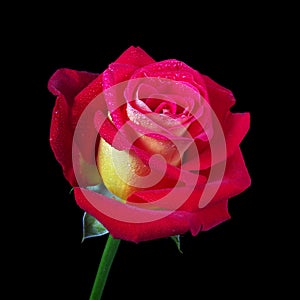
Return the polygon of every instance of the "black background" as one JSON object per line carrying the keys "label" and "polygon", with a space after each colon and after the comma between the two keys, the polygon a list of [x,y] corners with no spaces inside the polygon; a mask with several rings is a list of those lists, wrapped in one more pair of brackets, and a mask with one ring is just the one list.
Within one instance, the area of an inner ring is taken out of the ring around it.
{"label": "black background", "polygon": [[[89,239],[81,243],[83,211],[76,205],[69,186],[50,148],[49,141],[50,120],[55,98],[47,89],[47,83],[51,75],[61,67],[100,73],[125,50],[132,45],[141,47],[157,61],[170,58],[181,60],[234,92],[237,101],[232,111],[251,113],[251,127],[241,146],[252,181],[251,187],[228,202],[231,219],[210,230],[193,237],[188,233],[181,237],[182,255],[178,252],[173,241],[166,239],[144,242],[138,244],[122,241],[111,270],[102,300],[122,298],[127,299],[212,299],[221,297],[242,299],[280,291],[282,286],[274,284],[273,276],[277,280],[278,260],[273,258],[275,243],[274,216],[271,211],[273,199],[267,195],[265,177],[268,166],[268,152],[265,146],[272,137],[266,134],[272,126],[265,118],[266,107],[272,106],[273,98],[268,96],[271,84],[267,80],[271,63],[270,54],[276,29],[265,18],[267,12],[260,7],[247,6],[241,7],[215,6],[199,9],[192,6],[174,6],[164,9],[148,3],[136,13],[132,13],[135,8],[124,5],[131,13],[126,13],[118,4],[118,12],[113,9],[72,4],[72,9],[63,10],[60,6],[35,7],[36,13],[23,14],[24,20],[18,26],[14,60],[21,63],[14,70],[14,79],[24,95],[18,99],[23,122],[20,127],[23,148],[17,155],[24,165],[21,178],[24,187],[18,197],[23,199],[18,211],[27,210],[25,221],[19,224],[24,240],[18,242],[17,250],[25,266],[14,270],[12,277],[14,282],[26,282],[21,294],[28,294],[30,299],[88,299],[107,236]],[[276,240],[281,239],[277,230]],[[21,128],[26,125],[26,132]],[[263,158],[264,167],[260,162]]]}

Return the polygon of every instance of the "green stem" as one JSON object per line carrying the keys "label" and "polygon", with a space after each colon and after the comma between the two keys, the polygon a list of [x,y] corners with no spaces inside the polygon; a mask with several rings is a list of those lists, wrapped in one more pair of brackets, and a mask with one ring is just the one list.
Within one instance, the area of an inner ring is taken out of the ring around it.
{"label": "green stem", "polygon": [[109,234],[103,253],[101,259],[96,276],[94,283],[89,300],[100,300],[104,289],[109,272],[113,261],[119,246],[121,240],[119,239],[115,239]]}

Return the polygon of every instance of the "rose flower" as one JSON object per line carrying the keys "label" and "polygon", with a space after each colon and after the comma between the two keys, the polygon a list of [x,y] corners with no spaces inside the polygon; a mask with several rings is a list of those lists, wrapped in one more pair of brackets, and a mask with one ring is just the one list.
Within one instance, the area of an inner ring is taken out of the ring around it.
{"label": "rose flower", "polygon": [[116,238],[136,242],[183,234],[189,231],[195,236],[202,230],[207,230],[229,219],[228,200],[248,188],[251,181],[240,148],[240,144],[249,129],[250,121],[250,113],[234,113],[230,111],[235,102],[232,92],[183,62],[173,59],[169,59],[157,62],[140,48],[131,46],[125,51],[100,74],[63,68],[56,71],[51,77],[48,83],[49,91],[57,97],[51,120],[50,135],[50,144],[56,158],[62,167],[64,176],[74,189],[75,198],[78,205],[97,220]]}

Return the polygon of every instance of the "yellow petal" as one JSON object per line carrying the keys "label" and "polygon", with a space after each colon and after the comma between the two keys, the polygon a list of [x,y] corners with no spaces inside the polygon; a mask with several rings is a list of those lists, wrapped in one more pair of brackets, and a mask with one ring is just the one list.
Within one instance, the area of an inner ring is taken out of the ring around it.
{"label": "yellow petal", "polygon": [[175,166],[178,166],[181,160],[180,154],[179,153],[175,145],[172,141],[168,140],[160,140],[147,136],[144,135],[139,138],[136,142],[142,149],[146,149],[149,153],[153,155],[156,154],[160,154],[166,161],[168,163]]}
{"label": "yellow petal", "polygon": [[[101,138],[100,140],[97,157],[97,165],[104,184],[108,190],[120,198],[124,200],[132,193],[136,191],[151,187],[160,181],[163,175],[164,170],[152,170],[151,176],[149,177],[151,171],[150,167],[146,165],[137,157],[135,153],[126,151],[120,151],[114,148],[103,139]],[[157,154],[161,155],[166,162],[173,165],[178,165],[180,162],[180,156],[174,144],[168,140],[160,140],[147,136],[142,136],[134,143],[139,147],[148,151],[149,154],[153,155]]]}
{"label": "yellow petal", "polygon": [[138,187],[141,186],[139,182],[143,176],[149,175],[150,170],[135,154],[124,151],[120,151],[114,148],[103,139],[101,138],[98,151],[97,157],[97,161],[98,169],[102,178],[103,182],[108,190],[120,198],[126,200],[131,193],[140,189],[142,189]]}

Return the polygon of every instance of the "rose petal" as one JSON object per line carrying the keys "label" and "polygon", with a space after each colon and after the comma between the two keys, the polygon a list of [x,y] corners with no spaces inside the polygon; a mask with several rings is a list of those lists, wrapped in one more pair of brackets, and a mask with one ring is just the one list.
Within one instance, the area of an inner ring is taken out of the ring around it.
{"label": "rose petal", "polygon": [[244,138],[248,131],[250,127],[250,114],[248,113],[228,113],[225,119],[224,124],[224,132],[226,143],[227,151],[227,155],[229,156],[233,154]]}
{"label": "rose petal", "polygon": [[[190,230],[193,236],[197,235],[202,230],[208,230],[217,225],[229,219],[230,217],[227,206],[227,199],[216,203],[215,205],[211,205],[192,213],[184,211],[166,211],[145,209],[130,205],[127,205],[114,199],[107,198],[107,197],[88,190],[83,190],[75,187],[74,192],[77,204],[85,211],[96,218],[110,233],[113,237],[137,243],[142,241],[146,241],[156,239],[183,234]],[[124,216],[124,220],[115,216]],[[130,216],[127,221],[125,216]],[[128,220],[134,220],[129,223]],[[154,221],[146,221],[152,219]]]}
{"label": "rose petal", "polygon": [[221,201],[219,201],[213,205],[209,205],[193,213],[191,217],[191,221],[190,230],[192,235],[195,236],[201,231],[206,231],[230,219],[230,215],[228,211],[228,201],[229,200],[225,199]]}
{"label": "rose petal", "polygon": [[181,123],[177,120],[169,116],[151,112],[147,113],[143,113],[136,109],[129,103],[126,109],[129,119],[134,123],[136,128],[138,127],[143,128],[145,133],[154,133],[166,135],[166,134],[171,135],[179,135],[186,130],[184,126],[180,126]]}
{"label": "rose petal", "polygon": [[56,71],[50,78],[48,82],[48,88],[50,92],[54,95],[58,96],[59,95],[63,95],[69,106],[72,106],[74,101],[74,97],[86,86],[99,75],[84,71],[78,71],[65,68],[61,68]]}
{"label": "rose petal", "polygon": [[100,74],[100,75],[87,85],[75,96],[72,111],[72,126],[74,129],[77,125],[77,123],[83,112],[89,104],[101,94],[103,90],[103,74]]}
{"label": "rose petal", "polygon": [[239,147],[228,159],[226,163],[226,167],[224,177],[222,178],[222,182],[220,186],[216,195],[216,199],[225,198],[230,198],[235,196],[241,193],[251,185],[251,178],[249,174],[248,170],[245,164],[244,158]]}
{"label": "rose petal", "polygon": [[55,156],[57,160],[62,166],[64,175],[71,185],[75,186],[77,183],[74,173],[72,163],[72,141],[73,131],[71,117],[71,113],[75,95],[86,85],[94,79],[98,75],[87,72],[81,71],[76,71],[68,69],[58,69],[51,77],[48,82],[48,88],[50,92],[57,96],[55,105],[53,110],[50,128],[50,144]]}
{"label": "rose petal", "polygon": [[[211,205],[221,200],[230,198],[235,196],[242,192],[249,187],[251,183],[251,179],[246,166],[240,148],[234,154],[230,156],[226,162],[225,171],[223,173],[223,166],[219,164],[214,166],[209,170],[210,174],[213,174],[206,183],[198,185],[192,194],[183,205],[180,209],[187,211],[196,211],[199,207]],[[213,196],[211,199],[202,198],[204,188],[207,190],[204,196],[207,197],[206,195]]]}
{"label": "rose petal", "polygon": [[[138,47],[131,46],[126,50],[116,59],[115,64],[111,64],[110,67],[111,71],[115,71],[114,76],[121,76],[118,74],[124,75],[126,67],[127,68],[126,72],[132,68],[132,70],[144,65],[154,62],[154,61],[145,51]],[[97,79],[97,74],[93,74],[93,79],[96,79],[96,80],[89,84],[90,85],[85,84],[84,87],[87,87],[81,91],[82,87],[78,86],[78,91],[72,96],[74,97],[79,92],[75,100],[74,109],[74,113],[73,117],[75,120],[75,125],[81,113],[87,105],[89,103],[103,91],[103,74],[100,74]],[[120,77],[115,79],[110,85],[106,81],[105,88],[121,81]],[[116,69],[117,64],[119,69],[117,71]],[[124,68],[124,64],[128,65]],[[83,73],[87,72],[79,72],[79,74]],[[123,70],[120,69],[123,68]]]}
{"label": "rose petal", "polygon": [[[104,70],[103,77],[103,85],[104,89],[106,89],[111,87],[124,81],[129,80],[131,76],[137,68],[135,65],[124,64],[118,63],[111,63],[105,71]],[[111,112],[117,108],[113,107],[109,107]]]}
{"label": "rose petal", "polygon": [[[184,211],[195,212],[207,206],[215,205],[215,203],[235,196],[242,192],[251,185],[251,180],[240,149],[239,148],[228,160],[226,166],[225,173],[218,175],[218,172],[221,166],[216,166],[209,171],[216,173],[206,182],[200,177],[196,184],[188,186],[180,186],[166,189],[154,190],[140,191],[133,194],[128,198],[128,201],[135,202],[151,202],[153,205],[162,209],[175,210],[179,209]],[[206,193],[203,194],[205,188]]]}
{"label": "rose petal", "polygon": [[159,62],[153,63],[139,69],[133,74],[132,78],[148,77],[159,78],[165,78],[176,81],[180,81],[184,82],[189,83],[191,88],[197,88],[200,93],[204,98],[208,100],[208,95],[206,89],[206,85],[204,80],[199,72],[193,69],[183,62],[175,59],[168,59]]}
{"label": "rose petal", "polygon": [[[126,132],[127,136],[122,134],[122,131],[118,131],[111,122],[107,121],[103,123],[103,124],[100,130],[100,134],[104,139],[108,143],[116,149],[120,151],[131,151],[148,167],[153,153],[150,152],[151,149],[146,149],[142,148],[131,142],[133,140],[129,137],[128,139],[128,131]],[[168,163],[163,159],[162,160],[158,159],[152,166],[155,172],[161,173],[164,169],[163,179],[154,187],[159,188],[164,187],[174,186],[178,180],[184,184],[189,185],[189,182],[195,182],[199,176],[198,174],[194,174],[185,170],[179,168]],[[178,141],[179,149],[184,147],[184,145],[181,146]]]}
{"label": "rose petal", "polygon": [[56,100],[56,103],[53,110],[50,129],[50,145],[56,159],[62,167],[64,176],[72,186],[76,186],[77,183],[73,169],[72,162],[72,138],[73,132],[71,131],[71,127],[68,121],[69,114],[69,108],[67,103],[63,95],[59,95]]}
{"label": "rose petal", "polygon": [[117,128],[121,128],[124,124],[128,118],[127,117],[124,108],[125,103],[126,105],[126,100],[124,97],[124,91],[125,85],[121,83],[130,79],[131,75],[135,71],[137,67],[132,65],[128,65],[117,63],[109,64],[109,68],[104,71],[103,76],[103,81],[104,95],[111,118],[113,122]]}
{"label": "rose petal", "polygon": [[[138,191],[130,195],[127,200],[128,203],[150,203],[155,207],[160,209],[173,210],[183,210],[192,212],[199,210],[199,202],[202,190],[205,184],[206,178],[201,175],[199,175],[193,179],[194,183],[188,181],[184,186],[180,185],[175,185],[171,188],[164,186],[159,189],[151,189],[142,191]],[[191,204],[186,205],[185,203],[189,201],[192,197],[196,204],[190,205]],[[200,191],[195,193],[195,189],[197,189]]]}
{"label": "rose petal", "polygon": [[[185,161],[182,167],[186,170],[202,170],[206,169],[210,167],[212,163],[215,164],[223,160],[227,157],[231,156],[237,149],[250,128],[250,113],[233,113],[229,112],[224,120],[223,119],[222,130],[220,127],[214,130],[214,134],[212,138],[209,142],[205,142],[198,140],[194,141],[198,148],[199,158],[195,156],[195,151],[187,150],[185,157]],[[221,151],[214,151],[214,161],[212,162],[212,149],[217,149],[217,148]],[[222,145],[222,141],[226,141],[226,152],[222,150],[225,147]],[[218,147],[218,143],[221,143],[219,147]]]}
{"label": "rose petal", "polygon": [[211,79],[210,77],[204,75],[203,77],[207,90],[210,104],[214,111],[214,112],[219,119],[220,122],[222,122],[224,118],[227,114],[230,108],[234,105],[236,101],[234,97],[232,92]]}
{"label": "rose petal", "polygon": [[139,67],[141,67],[152,63],[156,61],[150,56],[142,49],[138,47],[131,46],[126,50],[117,58],[115,62],[117,63],[133,65]]}
{"label": "rose petal", "polygon": [[[185,233],[189,230],[191,214],[188,212],[178,211],[170,213],[170,212],[156,210],[142,209],[131,205],[127,205],[116,200],[108,198],[100,194],[91,191],[75,188],[74,191],[77,204],[85,211],[100,221],[113,237],[137,243],[143,241],[157,239]],[[117,215],[124,216],[129,216],[129,219],[135,220],[141,220],[141,222],[129,222],[120,220],[116,218]],[[112,212],[111,215],[103,213],[104,209],[107,212]],[[147,222],[148,218],[155,220]]]}
{"label": "rose petal", "polygon": [[154,60],[145,52],[141,48],[132,46],[122,53],[120,57],[116,59],[115,63],[110,64],[109,68],[105,71],[107,72],[103,80],[103,74],[99,74],[98,79],[96,74],[94,74],[94,81],[87,86],[76,96],[73,107],[72,116],[73,121],[71,126],[75,127],[80,116],[82,112],[89,103],[100,94],[102,93],[104,88],[110,87],[124,80],[129,79],[130,72],[138,67],[154,62]]}

